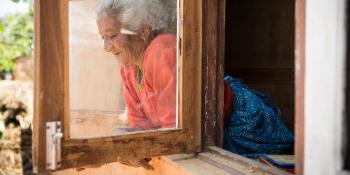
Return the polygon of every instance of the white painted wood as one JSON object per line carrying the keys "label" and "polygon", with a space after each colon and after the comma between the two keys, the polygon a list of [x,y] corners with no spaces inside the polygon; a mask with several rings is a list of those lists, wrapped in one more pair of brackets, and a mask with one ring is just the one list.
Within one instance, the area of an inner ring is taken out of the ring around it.
{"label": "white painted wood", "polygon": [[344,117],[345,65],[345,0],[307,0],[306,9],[306,48],[305,109],[305,141],[304,170],[304,175],[333,175],[337,174],[341,171],[342,163],[342,158],[341,153],[343,122]]}

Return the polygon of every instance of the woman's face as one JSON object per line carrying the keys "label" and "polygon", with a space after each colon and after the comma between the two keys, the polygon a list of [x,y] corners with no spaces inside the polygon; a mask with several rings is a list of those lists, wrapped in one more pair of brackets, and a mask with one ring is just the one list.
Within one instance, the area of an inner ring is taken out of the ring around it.
{"label": "woman's face", "polygon": [[97,19],[97,23],[99,31],[104,41],[104,50],[113,54],[117,60],[119,64],[125,65],[130,64],[134,64],[138,62],[138,59],[141,59],[143,57],[143,53],[145,49],[145,42],[141,39],[139,35],[126,35],[120,33],[121,29],[121,23],[116,17],[110,16],[99,16]]}

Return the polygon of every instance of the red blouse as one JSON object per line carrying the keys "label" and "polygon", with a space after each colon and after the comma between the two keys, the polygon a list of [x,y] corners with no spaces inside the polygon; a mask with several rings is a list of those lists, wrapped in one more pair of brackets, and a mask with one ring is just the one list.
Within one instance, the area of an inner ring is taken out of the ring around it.
{"label": "red blouse", "polygon": [[136,89],[136,65],[125,65],[121,67],[121,72],[124,88],[123,92],[127,108],[128,120],[129,126],[132,128],[139,128],[147,130],[151,129],[168,128],[172,128],[176,127],[176,73],[177,69],[176,62],[176,36],[169,34],[163,34],[156,37],[149,45],[146,50],[144,55],[142,89],[138,92]]}

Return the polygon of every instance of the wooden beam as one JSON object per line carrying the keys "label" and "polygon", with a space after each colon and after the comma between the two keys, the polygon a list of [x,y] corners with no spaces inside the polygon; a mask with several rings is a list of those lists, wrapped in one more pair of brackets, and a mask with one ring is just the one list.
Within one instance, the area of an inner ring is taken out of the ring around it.
{"label": "wooden beam", "polygon": [[218,36],[218,50],[217,67],[216,72],[217,70],[217,77],[218,77],[216,82],[217,86],[216,90],[217,94],[217,116],[216,123],[217,123],[219,127],[216,127],[216,146],[221,147],[223,146],[223,141],[224,125],[223,121],[224,115],[224,81],[223,76],[224,78],[225,58],[225,45],[226,39],[225,41],[226,17],[226,0],[219,0],[218,3]]}
{"label": "wooden beam", "polygon": [[204,97],[203,110],[204,121],[203,126],[204,135],[202,144],[206,147],[215,145],[221,147],[223,143],[223,115],[224,95],[223,91],[224,82],[223,78],[224,76],[225,30],[225,14],[226,0],[222,1],[218,0],[204,0],[203,3],[203,50],[204,54],[203,61],[203,93]]}
{"label": "wooden beam", "polygon": [[[64,31],[65,25],[61,20],[65,17],[62,11],[64,9],[65,1],[41,0],[35,0],[35,42],[34,47],[35,62],[34,99],[33,142],[33,156],[34,172],[46,172],[46,123],[49,121],[60,121],[64,115],[64,88],[65,84],[64,79],[64,61],[66,49],[65,41],[60,38],[68,34]],[[57,20],[51,20],[54,16]]]}

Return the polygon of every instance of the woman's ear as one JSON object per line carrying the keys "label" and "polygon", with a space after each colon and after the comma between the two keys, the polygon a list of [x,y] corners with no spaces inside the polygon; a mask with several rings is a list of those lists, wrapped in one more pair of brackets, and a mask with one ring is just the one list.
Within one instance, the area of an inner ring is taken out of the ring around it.
{"label": "woman's ear", "polygon": [[139,34],[141,39],[146,43],[148,43],[150,38],[151,28],[149,25],[143,24],[142,24]]}

